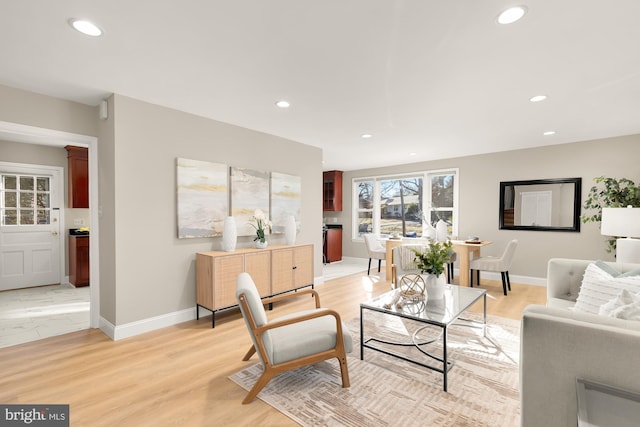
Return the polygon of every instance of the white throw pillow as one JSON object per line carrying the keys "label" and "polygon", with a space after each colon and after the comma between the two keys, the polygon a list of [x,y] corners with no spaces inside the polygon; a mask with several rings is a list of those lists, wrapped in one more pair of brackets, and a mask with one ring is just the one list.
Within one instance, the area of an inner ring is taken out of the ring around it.
{"label": "white throw pillow", "polygon": [[622,290],[618,296],[600,307],[599,314],[601,315],[628,320],[633,320],[640,321],[640,294],[631,294],[626,290]]}
{"label": "white throw pillow", "polygon": [[575,306],[576,311],[588,312],[594,314],[598,314],[600,307],[618,296],[623,289],[633,294],[640,293],[640,275],[632,275],[634,276],[622,275],[616,277],[604,270],[595,263],[590,263],[586,269],[583,278],[582,283]]}

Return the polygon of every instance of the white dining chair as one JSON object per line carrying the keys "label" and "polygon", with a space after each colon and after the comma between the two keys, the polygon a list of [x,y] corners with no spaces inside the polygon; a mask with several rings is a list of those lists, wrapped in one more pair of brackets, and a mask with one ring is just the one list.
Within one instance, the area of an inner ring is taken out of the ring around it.
{"label": "white dining chair", "polygon": [[492,257],[490,256],[473,259],[470,263],[470,286],[473,287],[473,283],[474,271],[475,271],[477,280],[475,284],[480,285],[480,271],[500,272],[501,274],[504,295],[507,295],[507,290],[511,290],[509,274],[509,270],[518,242],[518,241],[514,239],[508,243],[502,256],[500,257]]}
{"label": "white dining chair", "polygon": [[381,265],[381,261],[386,258],[386,250],[380,243],[375,235],[371,233],[367,233],[369,234],[364,234],[364,238],[369,258],[368,269],[368,275],[370,274],[370,270],[371,264],[372,259],[378,259],[378,274],[380,271]]}

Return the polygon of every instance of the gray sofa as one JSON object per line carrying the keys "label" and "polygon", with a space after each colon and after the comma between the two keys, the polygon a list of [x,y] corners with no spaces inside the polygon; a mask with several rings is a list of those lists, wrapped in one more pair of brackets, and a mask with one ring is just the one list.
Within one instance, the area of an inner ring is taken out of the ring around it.
{"label": "gray sofa", "polygon": [[[618,319],[570,310],[576,301],[585,269],[593,261],[557,258],[549,260],[547,280],[547,306],[530,305],[523,312],[521,332],[520,377],[521,425],[527,427],[577,426],[577,407],[576,378],[582,378],[640,393],[640,322]],[[606,263],[622,273],[640,268],[640,264]]]}

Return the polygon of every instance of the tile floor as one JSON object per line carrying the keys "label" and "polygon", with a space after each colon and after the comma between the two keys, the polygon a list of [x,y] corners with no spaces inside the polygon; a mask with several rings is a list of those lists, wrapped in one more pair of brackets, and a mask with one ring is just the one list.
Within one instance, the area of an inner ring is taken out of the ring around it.
{"label": "tile floor", "polygon": [[48,286],[0,292],[0,348],[14,345],[84,329],[89,328],[89,303],[90,287],[75,288],[68,284]]}
{"label": "tile floor", "polygon": [[[368,259],[354,258],[347,258],[340,261],[323,265],[323,276],[325,281],[361,272],[366,272],[368,263]],[[372,275],[377,275],[377,260],[372,260],[372,267],[371,271]],[[384,261],[380,274],[384,275]]]}
{"label": "tile floor", "polygon": [[[67,284],[42,287],[0,292],[0,348],[19,344],[88,328],[89,324],[89,301],[90,287],[75,288]],[[367,270],[368,259],[349,258],[342,261],[323,265],[323,274],[325,281],[365,271]],[[372,275],[377,275],[377,264],[372,267]]]}

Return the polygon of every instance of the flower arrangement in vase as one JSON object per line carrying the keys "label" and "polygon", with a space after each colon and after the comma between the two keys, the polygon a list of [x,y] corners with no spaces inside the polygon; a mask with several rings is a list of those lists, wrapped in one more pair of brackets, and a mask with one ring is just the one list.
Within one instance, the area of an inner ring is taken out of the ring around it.
{"label": "flower arrangement in vase", "polygon": [[446,242],[430,241],[428,245],[421,250],[411,249],[416,255],[416,263],[422,274],[425,274],[426,291],[431,299],[442,299],[446,285],[446,279],[443,274],[446,265],[450,262],[453,251],[453,245],[448,239]]}
{"label": "flower arrangement in vase", "polygon": [[264,213],[261,209],[257,209],[254,213],[253,217],[255,224],[251,222],[249,224],[253,226],[256,231],[256,237],[253,239],[257,248],[266,248],[268,243],[266,239],[265,235],[267,228],[270,232],[272,225],[271,221],[267,220],[267,219]]}
{"label": "flower arrangement in vase", "polygon": [[422,250],[411,249],[416,254],[417,266],[423,274],[432,274],[438,277],[444,272],[445,264],[449,264],[453,250],[451,241],[442,242],[434,241],[430,241],[427,247]]}

